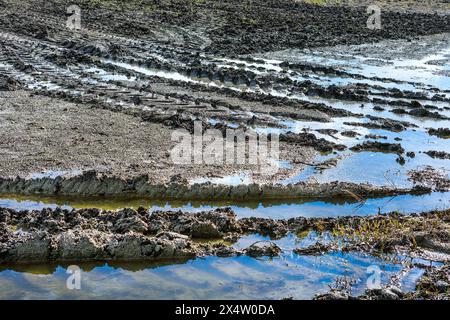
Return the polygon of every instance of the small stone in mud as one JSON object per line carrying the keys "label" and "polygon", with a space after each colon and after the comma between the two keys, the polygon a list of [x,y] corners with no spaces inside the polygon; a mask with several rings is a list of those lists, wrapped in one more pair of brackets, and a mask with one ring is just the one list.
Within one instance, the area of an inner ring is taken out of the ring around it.
{"label": "small stone in mud", "polygon": [[277,256],[281,253],[281,249],[273,242],[269,241],[258,241],[249,246],[245,251],[247,255],[254,257],[267,256],[274,257],[272,256]]}

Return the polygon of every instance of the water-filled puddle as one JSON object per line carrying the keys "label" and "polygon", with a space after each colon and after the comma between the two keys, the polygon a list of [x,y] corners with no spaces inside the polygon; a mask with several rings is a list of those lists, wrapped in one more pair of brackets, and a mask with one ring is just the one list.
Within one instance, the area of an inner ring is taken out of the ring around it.
{"label": "water-filled puddle", "polygon": [[239,174],[222,177],[204,178],[200,178],[194,179],[189,182],[192,184],[202,184],[207,183],[225,185],[229,186],[246,185],[250,184],[253,182],[251,176],[248,174],[244,172]]}
{"label": "water-filled puddle", "polygon": [[410,213],[450,208],[450,193],[435,192],[430,194],[417,196],[411,195],[402,195],[390,197],[374,198],[367,199],[363,202],[356,202],[350,199],[307,199],[268,201],[238,202],[229,202],[225,201],[219,202],[162,201],[143,199],[119,199],[97,198],[85,199],[79,198],[71,199],[38,197],[34,196],[5,196],[0,199],[0,207],[21,210],[40,210],[44,208],[54,208],[59,207],[70,210],[74,208],[98,208],[108,210],[117,210],[123,208],[132,208],[137,209],[140,205],[153,211],[158,210],[181,210],[189,212],[197,212],[211,210],[221,207],[231,207],[239,218],[248,217],[260,217],[278,219],[285,219],[302,216],[307,217],[330,217],[354,215],[370,215],[397,211],[406,214]]}

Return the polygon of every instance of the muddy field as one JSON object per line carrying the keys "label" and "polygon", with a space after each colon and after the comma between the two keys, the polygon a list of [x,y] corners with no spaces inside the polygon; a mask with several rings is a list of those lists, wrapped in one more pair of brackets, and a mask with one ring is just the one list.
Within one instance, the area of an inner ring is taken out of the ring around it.
{"label": "muddy field", "polygon": [[[157,296],[148,291],[143,298],[201,298],[334,299],[358,297],[369,299],[448,299],[449,286],[450,130],[450,9],[445,1],[388,4],[380,0],[382,29],[367,28],[367,2],[322,1],[151,1],[26,1],[0,0],[0,287],[0,298],[19,298],[17,290],[23,290],[29,297],[94,298],[135,297],[125,289],[144,285],[168,288]],[[274,174],[261,174],[261,163],[175,164],[171,156],[176,131],[196,132],[195,121],[201,125],[201,132],[214,129],[224,137],[229,130],[240,130],[246,134],[278,134],[279,153]],[[92,284],[100,277],[119,273],[119,287],[99,292],[89,284],[89,290],[77,293],[63,291],[60,273],[69,263],[82,264]],[[375,264],[383,268],[383,279],[380,289],[364,290],[365,268]],[[81,30],[69,30],[67,8],[76,2],[81,10]],[[190,281],[154,280],[158,276],[193,271]],[[33,276],[35,268],[47,270],[47,285]],[[209,273],[207,290],[195,290],[205,273]],[[37,283],[35,287],[18,285],[15,275]],[[132,272],[133,284],[125,282]]]}

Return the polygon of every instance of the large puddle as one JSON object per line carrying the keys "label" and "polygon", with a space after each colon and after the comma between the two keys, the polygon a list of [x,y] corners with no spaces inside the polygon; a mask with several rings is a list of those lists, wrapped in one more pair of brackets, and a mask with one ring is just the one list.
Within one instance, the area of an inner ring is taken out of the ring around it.
{"label": "large puddle", "polygon": [[[357,253],[335,253],[318,256],[302,256],[292,253],[293,248],[310,244],[312,240],[307,237],[302,240],[291,234],[285,238],[275,241],[283,250],[282,254],[275,258],[255,258],[244,256],[225,258],[213,257],[199,258],[187,261],[169,261],[146,263],[101,263],[80,264],[80,289],[70,290],[66,284],[71,274],[67,272],[68,265],[55,264],[51,265],[4,266],[0,272],[0,299],[231,299],[280,299],[284,298],[311,299],[315,294],[324,293],[335,284],[337,279],[342,277],[354,281],[352,294],[362,294],[374,269],[379,271],[381,284],[387,284],[391,277],[403,270],[404,274],[400,282],[403,291],[413,291],[418,278],[423,274],[423,270],[398,256],[375,257]],[[233,246],[244,247],[256,241],[268,239],[257,235],[250,235],[241,239]],[[414,261],[428,266],[430,262]],[[69,269],[74,271],[74,263]]]}

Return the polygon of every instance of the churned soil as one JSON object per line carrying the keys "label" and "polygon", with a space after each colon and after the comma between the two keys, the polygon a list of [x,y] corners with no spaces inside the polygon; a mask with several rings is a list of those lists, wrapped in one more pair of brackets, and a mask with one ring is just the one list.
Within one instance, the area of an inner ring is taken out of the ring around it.
{"label": "churned soil", "polygon": [[[31,179],[41,177],[55,178],[59,176],[77,176],[86,171],[94,171],[102,176],[120,179],[132,179],[144,176],[148,177],[148,183],[156,185],[173,182],[187,185],[189,180],[200,177],[214,178],[246,170],[258,173],[258,168],[249,164],[189,165],[175,165],[170,153],[176,143],[172,138],[173,129],[160,123],[152,123],[135,116],[47,97],[33,95],[28,92],[20,91],[0,91],[0,130],[2,134],[0,145],[2,152],[0,159],[0,176],[13,178],[19,176],[25,179]],[[312,147],[301,145],[289,145],[280,143],[280,159],[291,160],[295,157],[299,162],[297,166],[299,170],[303,167],[302,162],[309,163],[315,152]],[[274,176],[268,175],[255,176],[255,182],[270,182],[281,178],[287,174],[287,169],[279,168]]]}

